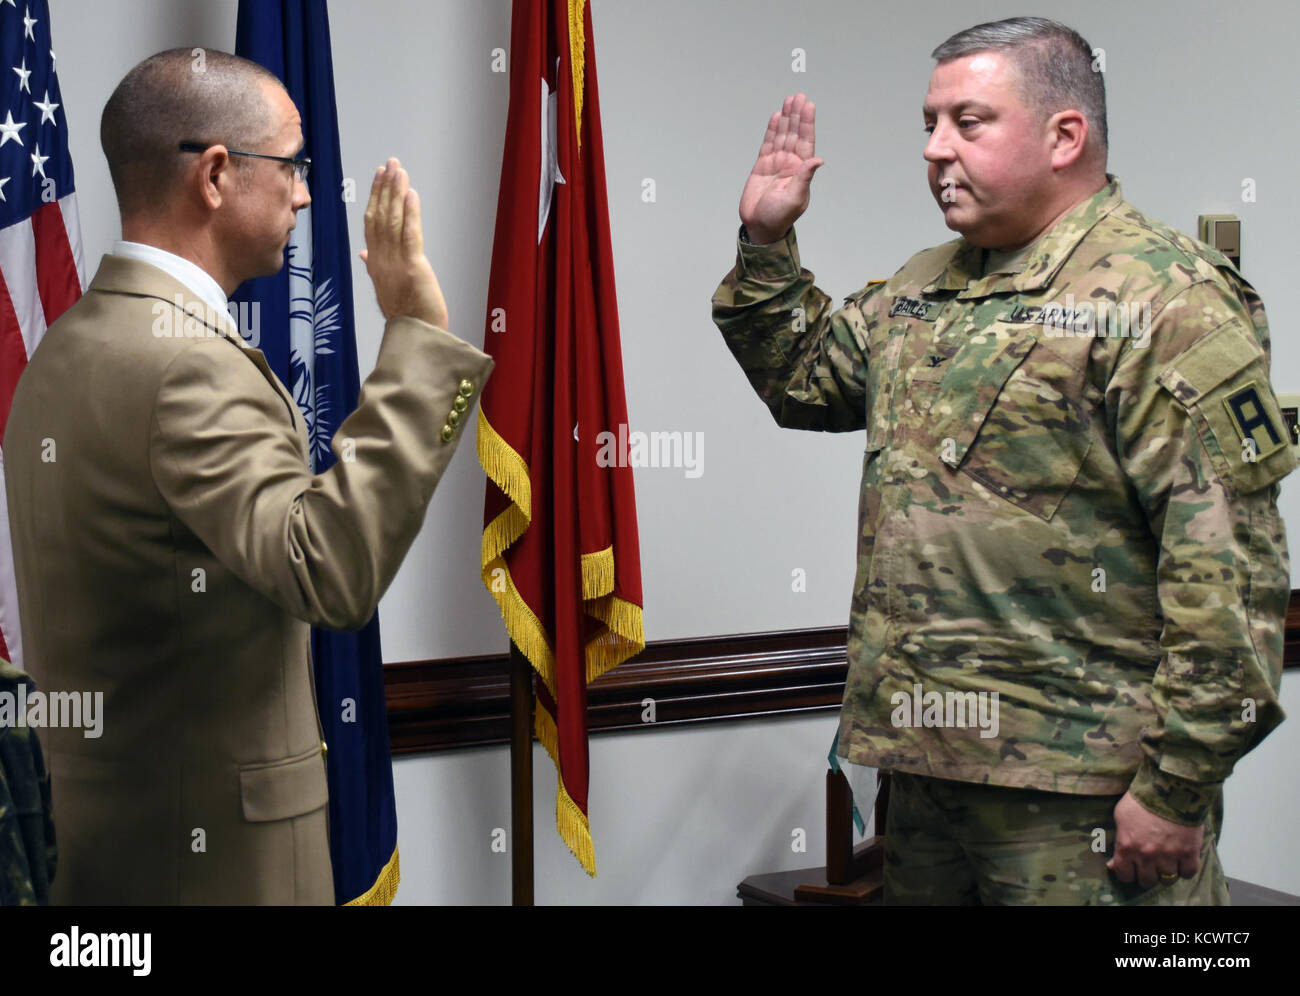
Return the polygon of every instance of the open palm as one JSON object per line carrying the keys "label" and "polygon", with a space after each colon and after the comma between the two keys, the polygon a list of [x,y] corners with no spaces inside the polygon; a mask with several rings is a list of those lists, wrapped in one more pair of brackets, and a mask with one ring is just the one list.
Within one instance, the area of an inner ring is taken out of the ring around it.
{"label": "open palm", "polygon": [[768,243],[781,239],[809,204],[811,178],[824,161],[815,157],[815,105],[801,94],[785,98],[781,110],[772,115],[756,162],[743,190],[739,214],[753,243]]}

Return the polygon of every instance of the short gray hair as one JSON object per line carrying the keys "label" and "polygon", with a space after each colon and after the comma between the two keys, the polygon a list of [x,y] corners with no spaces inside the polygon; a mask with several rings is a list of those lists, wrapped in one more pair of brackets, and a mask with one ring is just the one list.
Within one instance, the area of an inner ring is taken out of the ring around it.
{"label": "short gray hair", "polygon": [[180,143],[186,141],[252,150],[272,137],[273,121],[262,86],[263,82],[283,86],[275,76],[257,63],[214,49],[177,48],[158,53],[137,65],[124,77],[106,103],[101,119],[100,137],[121,211],[125,216],[158,205],[173,188],[181,173]]}
{"label": "short gray hair", "polygon": [[1045,118],[1064,109],[1077,109],[1088,120],[1096,146],[1104,159],[1108,144],[1104,74],[1094,68],[1093,47],[1074,30],[1056,21],[1039,17],[1016,17],[1000,21],[983,23],[954,34],[931,52],[931,57],[941,63],[982,51],[995,50],[1008,52],[1019,74],[1021,94],[1025,104]]}

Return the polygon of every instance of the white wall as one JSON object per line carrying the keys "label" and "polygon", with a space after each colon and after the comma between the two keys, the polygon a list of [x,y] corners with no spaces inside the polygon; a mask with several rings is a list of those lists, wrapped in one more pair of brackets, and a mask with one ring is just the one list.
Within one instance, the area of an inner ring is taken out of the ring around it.
{"label": "white wall", "polygon": [[[861,437],[781,432],[753,396],[709,320],[709,296],[732,261],[737,199],[769,115],[786,93],[804,90],[818,103],[820,173],[799,236],[805,262],[834,298],[891,273],[914,250],[949,238],[924,184],[920,106],[931,64],[927,52],[955,30],[1015,12],[993,3],[752,0],[593,0],[629,412],[634,428],[703,432],[705,474],[694,480],[670,468],[639,470],[637,480],[648,639],[843,624],[850,594]],[[1162,6],[1105,0],[1086,5],[1041,0],[1035,12],[1065,20],[1106,51],[1112,170],[1130,200],[1147,213],[1190,232],[1199,213],[1234,212],[1243,218],[1243,267],[1268,304],[1274,336],[1274,383],[1279,391],[1300,392],[1292,268],[1300,202],[1288,195],[1298,138],[1281,124],[1300,87],[1292,40],[1300,33],[1300,10],[1263,1],[1182,3],[1175,18]],[[744,875],[821,861],[823,762],[835,724],[832,714],[592,738],[592,805],[600,877],[589,881],[553,834],[553,769],[538,751],[537,896],[539,903],[727,903]],[[331,16],[344,169],[362,188],[385,155],[401,156],[422,196],[430,255],[448,298],[455,332],[481,343],[507,91],[506,76],[490,72],[490,51],[510,41],[507,0],[407,0],[374,5],[334,0]],[[126,70],[152,51],[181,44],[232,48],[236,3],[188,4],[146,0],[54,0],[54,38],[75,163],[89,271],[117,233],[117,218],[96,132],[103,101]],[[402,759],[396,763],[405,903],[509,901],[508,858],[489,851],[491,829],[508,826],[508,766],[504,747]],[[425,529],[381,606],[387,661],[504,651],[499,615],[476,576],[484,478],[467,444],[441,484]],[[1300,862],[1282,830],[1300,817],[1292,759],[1300,745],[1300,724],[1293,720],[1245,760],[1228,785],[1224,861],[1231,875],[1300,894]],[[381,324],[362,266],[353,264],[362,373],[373,367]],[[1300,522],[1300,485],[1287,484],[1282,507],[1295,532]],[[1284,699],[1300,717],[1300,675],[1284,678]],[[350,209],[353,250],[361,249],[363,198]],[[809,854],[792,853],[791,832],[807,830]],[[790,592],[790,571],[807,570],[807,592]],[[1239,201],[1246,176],[1258,182],[1256,203]],[[795,47],[806,52],[806,73],[790,71]],[[645,178],[655,180],[656,202],[641,200]]]}

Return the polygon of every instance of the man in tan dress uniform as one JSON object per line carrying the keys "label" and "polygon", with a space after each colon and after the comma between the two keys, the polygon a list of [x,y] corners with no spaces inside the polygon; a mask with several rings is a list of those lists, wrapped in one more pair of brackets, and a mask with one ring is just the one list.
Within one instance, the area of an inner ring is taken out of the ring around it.
{"label": "man in tan dress uniform", "polygon": [[46,730],[59,850],[52,900],[78,904],[330,904],[333,900],[327,821],[327,784],[310,658],[309,625],[356,629],[368,621],[410,546],[493,361],[450,333],[441,290],[423,251],[418,199],[396,159],[377,172],[366,212],[366,264],[387,322],[375,369],[332,443],[340,460],[325,474],[310,473],[305,425],[291,396],[231,322],[225,299],[244,280],[279,270],[297,211],[311,202],[297,157],[303,144],[298,111],[276,78],[250,62],[210,50],[197,73],[187,48],[154,56],[130,72],[106,105],[100,131],[122,214],[123,240],[105,257],[85,296],[50,328],[17,387],[3,446],[26,661],[44,690],[103,693],[102,736],[90,738],[80,729]]}

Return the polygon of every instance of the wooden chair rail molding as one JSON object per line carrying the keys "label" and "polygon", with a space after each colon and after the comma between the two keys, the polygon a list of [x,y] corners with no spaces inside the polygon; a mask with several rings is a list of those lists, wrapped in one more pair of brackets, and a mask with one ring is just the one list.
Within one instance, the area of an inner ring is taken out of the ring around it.
{"label": "wooden chair rail molding", "polygon": [[[589,727],[592,733],[839,709],[847,672],[845,627],[826,628],[665,641],[650,644],[640,656],[600,678],[589,687]],[[504,654],[388,664],[384,668],[391,745],[394,755],[509,742],[509,657]],[[1284,663],[1287,668],[1300,667],[1300,590],[1292,590],[1286,621]],[[654,723],[643,722],[647,699],[653,699]]]}

